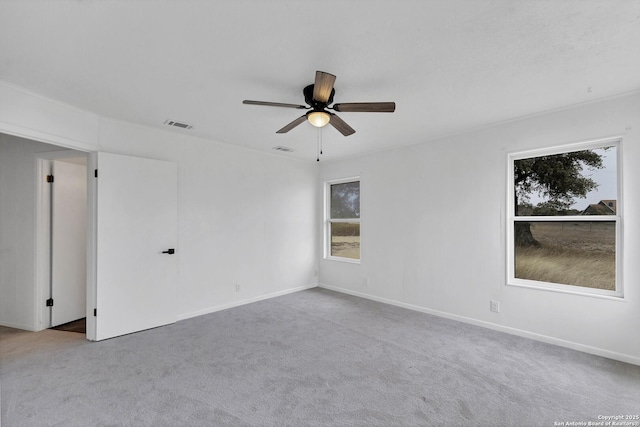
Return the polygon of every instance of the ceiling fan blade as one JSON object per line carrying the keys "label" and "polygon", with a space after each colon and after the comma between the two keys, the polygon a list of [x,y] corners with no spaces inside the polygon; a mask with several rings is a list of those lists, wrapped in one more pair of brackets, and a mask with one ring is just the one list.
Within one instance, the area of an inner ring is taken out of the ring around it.
{"label": "ceiling fan blade", "polygon": [[242,104],[253,105],[269,106],[280,107],[292,108],[301,109],[307,109],[310,108],[303,105],[284,103],[269,102],[249,100],[244,100]]}
{"label": "ceiling fan blade", "polygon": [[353,128],[352,128],[338,116],[332,113],[329,113],[331,116],[329,123],[341,133],[345,136],[349,136],[356,132]]}
{"label": "ceiling fan blade", "polygon": [[360,103],[344,103],[334,104],[332,108],[336,111],[343,112],[395,112],[395,102],[362,102]]}
{"label": "ceiling fan blade", "polygon": [[313,99],[321,103],[327,103],[331,95],[336,76],[325,72],[320,71],[316,71],[316,75],[315,80],[313,94]]}
{"label": "ceiling fan blade", "polygon": [[286,133],[289,131],[302,123],[307,120],[307,116],[306,115],[302,115],[302,116],[296,119],[279,130],[275,133]]}

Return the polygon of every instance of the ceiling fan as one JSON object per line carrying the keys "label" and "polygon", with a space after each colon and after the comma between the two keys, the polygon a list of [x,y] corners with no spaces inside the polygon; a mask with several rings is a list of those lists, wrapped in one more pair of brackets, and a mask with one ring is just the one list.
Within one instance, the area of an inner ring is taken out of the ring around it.
{"label": "ceiling fan", "polygon": [[334,85],[336,75],[316,70],[315,83],[307,86],[303,90],[305,101],[308,106],[295,104],[271,102],[244,100],[243,104],[303,109],[311,110],[280,129],[275,133],[286,133],[305,121],[309,121],[314,126],[319,128],[330,124],[346,137],[352,134],[356,131],[333,112],[326,111],[330,109],[339,112],[395,112],[395,102],[369,102],[347,103],[337,103],[332,105],[335,92]]}

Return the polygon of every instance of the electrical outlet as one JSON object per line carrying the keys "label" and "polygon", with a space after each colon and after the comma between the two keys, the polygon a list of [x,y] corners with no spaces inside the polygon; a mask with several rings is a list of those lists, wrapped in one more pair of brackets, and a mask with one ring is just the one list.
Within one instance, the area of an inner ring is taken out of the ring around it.
{"label": "electrical outlet", "polygon": [[499,301],[491,300],[490,303],[490,311],[492,312],[499,313],[500,311],[500,305]]}
{"label": "electrical outlet", "polygon": [[314,270],[313,275],[313,277],[318,277],[318,270]]}
{"label": "electrical outlet", "polygon": [[235,286],[235,288],[236,292],[240,292],[241,291],[241,287],[240,284],[236,283]]}
{"label": "electrical outlet", "polygon": [[364,287],[368,287],[369,285],[369,278],[364,278],[362,282],[362,286]]}

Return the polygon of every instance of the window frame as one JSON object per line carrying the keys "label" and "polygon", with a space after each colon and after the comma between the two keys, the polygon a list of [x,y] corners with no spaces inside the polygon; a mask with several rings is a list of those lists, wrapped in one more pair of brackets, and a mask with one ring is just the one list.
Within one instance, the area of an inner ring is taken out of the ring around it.
{"label": "window frame", "polygon": [[[362,209],[360,209],[360,218],[331,218],[331,186],[333,185],[354,182],[358,182],[360,189],[360,200],[362,195],[362,184],[360,176],[352,176],[352,177],[330,180],[324,182],[324,237],[323,241],[324,245],[323,249],[324,259],[329,260],[345,262],[355,264],[360,264],[362,257],[362,227],[361,223]],[[358,223],[360,226],[360,251],[358,259],[337,256],[331,255],[331,223]]]}
{"label": "window frame", "polygon": [[[565,293],[617,300],[624,300],[622,269],[623,255],[623,229],[622,170],[622,136],[605,138],[576,143],[508,153],[506,220],[506,285],[511,286]],[[608,147],[615,146],[616,150],[616,215],[583,215],[561,216],[515,216],[515,201],[514,162],[518,160],[536,157],[559,154],[590,149]],[[516,221],[543,222],[615,222],[615,290],[608,290],[576,285],[561,284],[527,279],[515,278],[515,251],[514,230]]]}

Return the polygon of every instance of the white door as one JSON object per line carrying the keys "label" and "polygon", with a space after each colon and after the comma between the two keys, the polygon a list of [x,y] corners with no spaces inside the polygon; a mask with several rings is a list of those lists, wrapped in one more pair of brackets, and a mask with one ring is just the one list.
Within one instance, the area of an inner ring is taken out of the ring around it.
{"label": "white door", "polygon": [[98,153],[97,159],[96,232],[96,332],[95,339],[100,340],[174,323],[177,315],[176,293],[177,289],[177,254],[166,253],[171,249],[177,251],[177,163],[105,153]]}
{"label": "white door", "polygon": [[57,160],[52,162],[52,172],[54,179],[52,186],[51,215],[51,294],[54,301],[51,314],[51,327],[56,326],[86,317],[86,237],[87,195],[86,186],[87,180],[86,165],[72,163]]}

